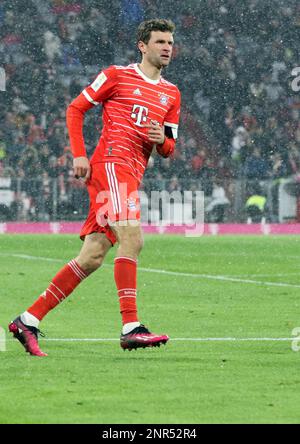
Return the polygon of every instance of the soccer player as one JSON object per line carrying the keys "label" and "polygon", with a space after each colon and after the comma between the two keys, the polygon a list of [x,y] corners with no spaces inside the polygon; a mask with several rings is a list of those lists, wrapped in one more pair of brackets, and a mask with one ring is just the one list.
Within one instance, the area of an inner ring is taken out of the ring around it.
{"label": "soccer player", "polygon": [[[83,280],[100,267],[108,251],[118,241],[118,246],[114,263],[114,276],[118,294],[123,326],[120,341],[121,348],[130,350],[142,347],[158,346],[167,343],[169,336],[151,333],[138,319],[136,302],[137,282],[137,259],[143,245],[143,239],[140,221],[139,199],[137,191],[149,158],[154,148],[165,158],[173,153],[177,136],[180,108],[180,94],[177,87],[160,76],[162,69],[170,64],[175,26],[170,20],[155,19],[142,22],[138,29],[138,48],[142,56],[141,62],[125,66],[111,66],[101,72],[96,78],[67,108],[67,123],[72,151],[74,158],[73,165],[74,175],[85,180],[90,199],[90,210],[79,237],[84,241],[80,254],[68,263],[57,273],[44,293],[22,314],[9,324],[9,329],[31,355],[45,356],[38,345],[39,323],[47,313],[65,299]],[[101,102],[103,107],[103,130],[91,160],[87,158],[83,136],[84,113]]]}

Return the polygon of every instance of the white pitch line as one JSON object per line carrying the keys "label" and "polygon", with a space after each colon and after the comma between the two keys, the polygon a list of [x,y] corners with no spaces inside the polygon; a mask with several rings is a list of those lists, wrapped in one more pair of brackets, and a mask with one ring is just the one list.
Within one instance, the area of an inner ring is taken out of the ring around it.
{"label": "white pitch line", "polygon": [[[226,337],[208,337],[206,338],[170,338],[170,341],[177,341],[188,342],[192,341],[199,342],[243,342],[250,341],[248,342],[256,341],[254,342],[263,341],[269,342],[286,341],[290,341],[295,340],[295,337],[291,338],[272,338],[264,337],[260,338],[250,337],[246,338]],[[119,338],[40,338],[41,341],[64,342],[104,342],[119,341]]]}
{"label": "white pitch line", "polygon": [[[238,253],[231,253],[209,252],[205,252],[204,255],[207,256],[220,256],[225,257],[223,256],[234,257],[241,257],[246,259],[248,257],[256,257],[256,258],[263,254],[263,257],[269,257],[272,259],[282,259],[284,256],[284,259],[292,259],[292,260],[296,259],[300,259],[300,255],[288,255],[268,254],[264,252],[260,254],[261,253],[253,253],[249,252],[243,253],[242,252]],[[195,252],[193,255],[196,256]]]}
{"label": "white pitch line", "polygon": [[296,276],[300,276],[300,269],[298,272],[280,273],[270,274],[272,273],[264,274],[249,274],[231,275],[227,275],[227,277],[238,278],[244,278],[263,277],[279,277]]}
{"label": "white pitch line", "polygon": [[[296,340],[298,341],[298,337],[286,338],[278,338],[270,337],[272,338],[264,337],[260,338],[250,337],[246,338],[226,337],[208,337],[204,338],[170,338],[169,341],[172,342],[235,342],[290,342]],[[106,343],[104,342],[118,342],[121,340],[118,338],[39,338],[39,341],[52,342],[81,342],[85,343],[89,342],[93,343],[98,342]],[[16,340],[12,338],[7,338],[5,342],[11,342]]]}
{"label": "white pitch line", "polygon": [[285,287],[300,288],[300,285],[278,282],[259,281],[250,279],[245,279],[235,278],[227,276],[221,275],[198,274],[178,272],[174,272],[163,270],[139,267],[138,270],[141,271],[168,275],[175,276],[181,276],[195,278],[200,278],[212,280],[227,281],[232,282],[245,283],[268,286]]}
{"label": "white pitch line", "polygon": [[0,256],[9,257],[13,257],[30,260],[35,260],[39,261],[39,260],[43,261],[54,262],[58,263],[59,262],[65,262],[65,260],[63,259],[59,259],[44,257],[36,256],[32,256],[24,254],[8,253],[0,253]]}
{"label": "white pitch line", "polygon": [[[281,282],[275,282],[263,281],[248,279],[244,279],[221,275],[217,275],[201,274],[194,273],[176,272],[165,270],[139,267],[138,270],[144,272],[152,273],[156,273],[171,276],[177,276],[202,279],[215,280],[227,282],[235,282],[245,284],[251,284],[258,285],[279,287],[300,288],[300,285],[296,284],[292,284]],[[31,260],[35,260],[55,262],[65,262],[65,260],[61,259],[43,257],[37,256],[33,256],[22,254],[16,254],[0,253],[1,256],[9,256],[21,258]],[[114,267],[110,264],[105,264],[102,266],[109,267]],[[276,277],[276,275],[273,276]]]}

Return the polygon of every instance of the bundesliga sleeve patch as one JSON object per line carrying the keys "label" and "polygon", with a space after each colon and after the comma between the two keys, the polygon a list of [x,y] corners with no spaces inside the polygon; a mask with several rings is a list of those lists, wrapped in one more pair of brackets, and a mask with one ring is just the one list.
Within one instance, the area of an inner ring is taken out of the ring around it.
{"label": "bundesliga sleeve patch", "polygon": [[101,72],[94,81],[91,85],[91,87],[96,93],[99,89],[104,83],[107,79],[106,75],[102,72]]}

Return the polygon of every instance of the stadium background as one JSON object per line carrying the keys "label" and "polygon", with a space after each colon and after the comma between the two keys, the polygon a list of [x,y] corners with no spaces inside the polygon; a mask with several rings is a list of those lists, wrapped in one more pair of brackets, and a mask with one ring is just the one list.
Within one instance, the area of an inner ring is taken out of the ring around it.
{"label": "stadium background", "polygon": [[[149,165],[143,185],[145,191],[153,188],[171,191],[196,189],[204,191],[208,206],[214,190],[225,193],[229,203],[222,214],[206,213],[206,221],[233,222],[246,220],[245,201],[260,185],[260,190],[267,198],[267,219],[271,222],[297,220],[299,216],[297,209],[298,181],[300,166],[299,94],[291,89],[292,69],[299,64],[300,7],[298,1],[214,0],[175,2],[171,0],[111,0],[108,8],[105,0],[63,0],[27,1],[17,0],[9,1],[0,0],[0,65],[6,71],[6,91],[0,91],[0,221],[14,220],[37,221],[84,219],[87,209],[87,200],[83,184],[72,177],[72,161],[65,123],[65,111],[68,104],[101,69],[111,64],[126,64],[137,60],[135,33],[137,25],[141,20],[160,16],[172,19],[177,27],[173,61],[164,76],[180,87],[183,101],[179,140],[174,158],[165,160],[155,155]],[[101,130],[100,107],[86,114],[85,137],[88,154],[93,151]],[[288,182],[287,195],[294,199],[291,212],[280,214],[279,186]]]}

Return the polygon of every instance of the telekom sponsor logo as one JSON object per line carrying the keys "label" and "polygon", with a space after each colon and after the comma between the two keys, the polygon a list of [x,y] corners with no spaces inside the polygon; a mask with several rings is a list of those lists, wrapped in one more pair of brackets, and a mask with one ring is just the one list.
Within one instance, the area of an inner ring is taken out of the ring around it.
{"label": "telekom sponsor logo", "polygon": [[[300,223],[290,224],[252,224],[234,223],[232,224],[205,224],[200,228],[199,235],[270,235],[300,235]],[[7,222],[4,229],[1,234],[49,234],[53,233],[50,223],[46,222],[45,223],[37,222],[28,223],[20,222]],[[141,223],[143,230],[146,234],[162,234],[185,235],[187,227],[184,225],[152,225],[148,223]],[[78,234],[80,231],[84,221],[72,222],[64,221],[60,223],[60,229],[59,234]]]}
{"label": "telekom sponsor logo", "polygon": [[2,234],[6,232],[7,228],[7,224],[5,223],[0,223],[0,234]]}
{"label": "telekom sponsor logo", "polygon": [[57,234],[59,233],[61,228],[60,223],[56,222],[52,222],[51,221],[50,226],[52,233]]}
{"label": "telekom sponsor logo", "polygon": [[143,124],[147,122],[147,117],[149,110],[148,108],[137,104],[134,104],[132,110],[131,117],[134,121],[137,126],[142,126]]}

